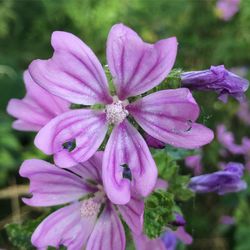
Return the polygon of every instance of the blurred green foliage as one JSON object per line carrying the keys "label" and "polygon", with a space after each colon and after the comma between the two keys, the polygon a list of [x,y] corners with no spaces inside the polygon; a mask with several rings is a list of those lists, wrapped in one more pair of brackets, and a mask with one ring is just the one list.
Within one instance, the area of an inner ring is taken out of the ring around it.
{"label": "blurred green foliage", "polygon": [[[184,71],[193,69],[197,70],[207,68],[211,65],[225,64],[227,68],[235,66],[250,66],[250,0],[241,0],[240,10],[230,22],[225,22],[217,18],[215,14],[215,0],[71,0],[0,0],[0,133],[0,188],[8,186],[11,178],[16,177],[18,182],[23,182],[18,176],[18,168],[24,159],[36,157],[45,158],[43,154],[33,147],[34,134],[14,131],[10,128],[11,119],[6,114],[6,105],[10,98],[21,98],[24,94],[24,88],[22,80],[22,74],[32,60],[38,58],[48,58],[52,53],[50,42],[51,33],[56,30],[62,30],[71,32],[83,39],[95,52],[105,65],[105,43],[110,28],[114,23],[122,22],[134,29],[147,41],[151,42],[171,36],[176,36],[179,43],[179,48],[175,67]],[[155,155],[159,168],[161,176],[173,183],[171,192],[178,198],[178,203],[188,222],[188,231],[193,234],[195,239],[215,238],[219,236],[227,238],[229,249],[244,250],[250,249],[249,233],[249,192],[221,197],[214,195],[201,195],[193,199],[186,189],[187,176],[191,174],[183,165],[183,158],[187,152],[182,151],[178,152],[169,148]],[[238,108],[238,103],[230,98],[226,105],[217,100],[217,95],[213,93],[195,93],[196,98],[200,105],[201,110],[200,121],[213,129],[220,123],[225,123],[228,128],[235,133],[239,142],[243,135],[250,136],[250,129],[238,120],[235,114]],[[216,140],[202,150],[204,167],[206,172],[211,172],[217,170],[219,161],[244,160],[233,155],[226,159],[220,156],[219,152],[221,147]],[[220,231],[219,219],[222,214],[236,215],[237,220],[233,230]],[[1,199],[1,219],[10,212],[11,208],[9,202]],[[0,235],[0,248],[11,249],[4,236]],[[178,82],[174,82],[176,74],[171,82],[175,87]],[[184,203],[183,201],[190,198],[190,202]],[[198,247],[193,249],[202,249]]]}

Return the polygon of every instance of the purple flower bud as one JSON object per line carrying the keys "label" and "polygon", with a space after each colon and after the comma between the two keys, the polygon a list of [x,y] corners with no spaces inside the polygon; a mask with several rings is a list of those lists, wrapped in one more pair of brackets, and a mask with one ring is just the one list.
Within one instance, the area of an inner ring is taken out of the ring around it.
{"label": "purple flower bud", "polygon": [[174,232],[170,230],[169,230],[162,236],[162,240],[166,248],[166,249],[171,250],[175,250],[175,248],[176,250],[177,240],[176,236]]}
{"label": "purple flower bud", "polygon": [[243,175],[243,168],[244,168],[242,164],[233,162],[229,162],[226,166],[224,170],[219,171],[209,174],[202,175],[191,178],[191,180],[189,184],[189,188],[193,191],[199,193],[217,192],[219,195],[223,195],[227,193],[236,192],[237,192],[246,188],[247,186],[246,182],[242,180],[241,179]]}
{"label": "purple flower bud", "polygon": [[244,100],[244,93],[248,88],[249,84],[248,80],[244,79],[233,73],[227,70],[222,64],[218,66],[211,66],[209,70],[196,71],[186,72],[181,74],[182,86],[193,90],[210,91],[214,91],[219,94],[219,99],[225,103],[229,94],[239,101]]}
{"label": "purple flower bud", "polygon": [[181,226],[185,226],[186,222],[183,216],[178,213],[175,213],[175,220],[169,223],[174,226],[179,226],[177,227]]}

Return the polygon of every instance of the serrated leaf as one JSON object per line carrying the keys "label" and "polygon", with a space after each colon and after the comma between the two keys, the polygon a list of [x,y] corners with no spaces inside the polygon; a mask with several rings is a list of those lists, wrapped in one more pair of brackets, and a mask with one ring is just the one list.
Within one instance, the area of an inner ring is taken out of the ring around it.
{"label": "serrated leaf", "polygon": [[159,237],[164,231],[168,222],[172,221],[174,218],[173,214],[174,204],[173,195],[168,192],[161,190],[156,190],[147,198],[145,202],[144,219],[144,233],[151,239]]}

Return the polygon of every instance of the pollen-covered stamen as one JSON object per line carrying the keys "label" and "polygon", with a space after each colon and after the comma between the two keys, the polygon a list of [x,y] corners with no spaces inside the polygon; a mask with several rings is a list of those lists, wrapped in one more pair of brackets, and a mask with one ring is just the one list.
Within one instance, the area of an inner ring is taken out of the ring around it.
{"label": "pollen-covered stamen", "polygon": [[101,202],[95,199],[95,197],[91,198],[88,198],[90,199],[84,200],[83,199],[82,204],[80,209],[81,217],[90,217],[98,214],[101,206]]}
{"label": "pollen-covered stamen", "polygon": [[110,124],[116,125],[120,123],[127,117],[129,113],[128,112],[125,108],[124,102],[121,101],[114,98],[114,102],[112,104],[106,105],[106,108],[107,120],[109,123]]}

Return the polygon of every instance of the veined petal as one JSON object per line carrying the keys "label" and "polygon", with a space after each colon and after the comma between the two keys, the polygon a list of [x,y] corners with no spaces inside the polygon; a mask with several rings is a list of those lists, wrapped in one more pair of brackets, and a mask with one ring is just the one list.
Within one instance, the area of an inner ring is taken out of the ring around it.
{"label": "veined petal", "polygon": [[54,49],[54,53],[52,58],[47,60],[34,60],[29,67],[29,71],[35,82],[50,92],[60,97],[73,103],[88,105],[99,103],[111,103],[112,99],[109,93],[107,79],[100,63],[95,55],[89,47],[78,38],[70,33],[57,31],[52,34],[51,43]]}
{"label": "veined petal", "polygon": [[29,178],[30,182],[30,192],[32,195],[32,199],[24,198],[23,201],[27,204],[31,206],[50,206],[63,204],[77,200],[87,194],[97,191],[93,188],[84,183],[84,180],[78,176],[70,172],[63,169],[59,168],[54,165],[49,163],[42,160],[33,159],[31,160],[26,160],[22,165],[19,172],[22,177]]}
{"label": "veined petal", "polygon": [[42,127],[39,125],[23,121],[18,119],[19,120],[17,120],[12,123],[12,127],[17,130],[24,131],[37,131]]}
{"label": "veined petal", "polygon": [[137,197],[133,196],[132,196],[130,201],[128,204],[124,205],[119,205],[118,208],[124,220],[133,232],[133,233],[140,234],[142,233],[143,229],[143,220],[144,208],[144,204],[143,200]]}
{"label": "veined petal", "polygon": [[91,234],[86,247],[86,250],[124,250],[125,248],[125,234],[124,229],[120,220],[114,209],[111,205],[107,205],[104,209],[104,210],[98,219],[93,231]]}
{"label": "veined petal", "polygon": [[[104,186],[106,190],[107,195],[112,202],[116,204],[125,204],[129,202],[130,198],[130,187],[134,188],[141,196],[147,196],[154,188],[157,178],[157,168],[148,148],[144,140],[137,130],[125,119],[124,121],[114,128],[105,149],[103,162],[102,173]],[[132,180],[131,182],[123,176],[124,165],[128,165],[132,175]]]}
{"label": "veined petal", "polygon": [[103,156],[103,151],[98,151],[88,160],[84,162],[72,167],[70,170],[82,177],[82,178],[87,179],[93,180],[101,184],[102,182],[102,176],[101,178],[102,170],[101,172]]}
{"label": "veined petal", "polygon": [[[72,110],[56,117],[40,130],[35,139],[35,145],[46,154],[55,154],[55,158],[56,164],[62,167],[71,167],[76,164],[88,160],[97,150],[104,138],[108,127],[106,119],[106,115],[104,111],[100,111],[84,109]],[[63,147],[63,143],[75,141],[76,146],[71,152]]]}
{"label": "veined petal", "polygon": [[129,112],[146,132],[155,138],[165,143],[171,144],[176,147],[189,148],[196,148],[204,145],[210,142],[213,138],[213,132],[209,129],[202,125],[194,123],[199,114],[199,109],[189,90],[181,87],[180,89],[160,91],[149,95],[127,106],[126,108]]}
{"label": "veined petal", "polygon": [[81,249],[86,245],[86,242],[94,227],[96,219],[96,215],[88,217],[81,217],[80,212],[81,207],[81,203],[78,202],[71,205],[63,207],[50,215],[38,226],[32,236],[31,240],[33,245],[39,249],[43,248],[47,249],[48,246],[52,246],[57,248],[61,245],[66,246],[68,250],[72,250]]}
{"label": "veined petal", "polygon": [[69,108],[69,103],[62,99],[49,93],[42,88],[33,81],[28,71],[24,71],[24,81],[26,88],[27,93],[25,97],[21,100],[17,99],[12,99],[10,100],[7,108],[7,112],[11,115],[18,119],[18,122],[14,122],[13,126],[15,129],[29,131],[37,131],[46,124],[52,119],[56,116],[68,110]]}
{"label": "veined petal", "polygon": [[177,52],[177,42],[175,37],[167,39],[161,40],[154,44],[150,44],[146,43],[131,29],[122,24],[117,24],[112,27],[108,37],[107,46],[107,59],[109,68],[114,79],[114,82],[119,99],[123,100],[131,96],[139,95],[151,89],[160,83],[168,75],[174,64]]}

